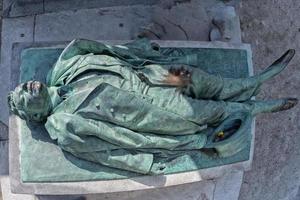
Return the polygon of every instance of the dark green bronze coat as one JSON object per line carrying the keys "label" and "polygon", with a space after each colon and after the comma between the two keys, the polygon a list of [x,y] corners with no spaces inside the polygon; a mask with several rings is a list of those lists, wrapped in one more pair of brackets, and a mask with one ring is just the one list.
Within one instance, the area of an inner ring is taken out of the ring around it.
{"label": "dark green bronze coat", "polygon": [[[155,163],[155,157],[167,157],[171,154],[175,155],[189,150],[202,149],[207,143],[207,136],[214,130],[207,125],[220,121],[226,112],[226,102],[222,101],[199,100],[183,95],[174,87],[168,86],[161,81],[167,75],[171,65],[178,64],[197,65],[197,55],[178,57],[164,57],[159,51],[153,50],[151,44],[144,40],[121,46],[111,46],[100,43],[84,40],[74,40],[65,49],[52,70],[48,75],[47,85],[58,92],[53,103],[55,107],[48,119],[45,126],[52,139],[56,140],[61,148],[80,158],[117,168],[146,174],[163,172],[163,163]],[[255,94],[256,88],[248,88],[246,98]],[[199,80],[200,84],[210,84],[203,80]],[[215,91],[221,90],[216,83]],[[238,98],[244,98],[242,92]]]}

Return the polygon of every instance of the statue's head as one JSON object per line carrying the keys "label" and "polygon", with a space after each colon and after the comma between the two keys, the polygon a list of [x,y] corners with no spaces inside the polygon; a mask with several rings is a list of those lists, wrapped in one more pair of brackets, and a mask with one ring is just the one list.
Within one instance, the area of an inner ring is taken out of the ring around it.
{"label": "statue's head", "polygon": [[51,101],[46,85],[38,81],[29,81],[29,82],[21,84],[15,88],[15,90],[10,92],[8,96],[8,104],[11,111],[23,119],[29,121],[37,121],[39,122],[45,120],[51,111],[52,108]]}

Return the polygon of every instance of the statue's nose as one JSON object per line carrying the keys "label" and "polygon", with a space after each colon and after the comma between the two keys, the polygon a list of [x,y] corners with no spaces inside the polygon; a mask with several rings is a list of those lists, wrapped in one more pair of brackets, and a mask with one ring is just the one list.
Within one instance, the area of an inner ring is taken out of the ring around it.
{"label": "statue's nose", "polygon": [[37,90],[41,89],[42,85],[40,82],[36,81],[35,81],[32,83],[32,87],[36,90]]}

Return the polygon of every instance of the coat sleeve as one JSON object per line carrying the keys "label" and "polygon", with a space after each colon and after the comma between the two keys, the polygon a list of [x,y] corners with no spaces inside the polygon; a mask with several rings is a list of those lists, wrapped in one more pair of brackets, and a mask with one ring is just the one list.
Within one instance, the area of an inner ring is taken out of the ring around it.
{"label": "coat sleeve", "polygon": [[85,58],[85,56],[94,55],[106,55],[117,59],[125,65],[131,66],[136,65],[140,65],[149,60],[147,59],[154,56],[158,57],[161,56],[159,52],[153,50],[151,46],[150,41],[146,40],[139,40],[123,45],[109,45],[94,41],[83,39],[75,39],[67,45],[59,57],[56,63],[52,69],[47,76],[47,84],[50,86],[57,86],[65,84],[62,80],[68,76],[70,71],[76,69],[77,64],[81,65],[80,64]]}
{"label": "coat sleeve", "polygon": [[[59,113],[50,116],[47,120],[46,127],[52,139],[57,139],[58,143],[65,145],[64,149],[68,148],[68,145],[78,152],[83,152],[102,151],[118,149],[130,149],[135,150],[144,149],[155,149],[178,150],[183,150],[200,149],[206,144],[206,134],[202,133],[180,136],[159,135],[148,133],[134,131],[111,123],[98,120],[84,118],[75,114]],[[73,143],[69,145],[72,141]]]}
{"label": "coat sleeve", "polygon": [[58,145],[64,150],[79,158],[98,163],[111,167],[145,174],[149,173],[153,165],[153,155],[151,151],[146,149],[156,149],[179,150],[198,149],[202,148],[206,142],[206,136],[203,134],[173,137],[171,136],[159,136],[152,134],[134,132],[134,131],[115,125],[106,122],[89,119],[85,119],[77,115],[64,113],[59,113],[49,116],[45,125],[45,126],[51,138],[57,141]]}
{"label": "coat sleeve", "polygon": [[[104,133],[108,130],[104,130],[98,127],[95,133],[89,126],[89,122],[72,115],[64,114],[54,114],[48,118],[45,126],[51,138],[57,141],[58,146],[62,149],[72,154],[78,158],[98,163],[110,167],[145,174],[149,173],[153,164],[153,154],[151,153],[140,152],[133,149],[126,149],[111,143],[99,137],[102,133]],[[77,130],[79,126],[84,126],[81,133]],[[110,141],[114,141],[112,137]]]}
{"label": "coat sleeve", "polygon": [[47,75],[47,84],[50,86],[59,86],[64,84],[63,81],[69,74],[68,72],[75,69],[76,68],[76,64],[80,64],[83,59],[84,59],[84,55],[93,54],[97,53],[100,54],[104,52],[107,47],[107,46],[101,43],[88,40],[79,39],[75,39],[67,45],[59,57],[55,64],[51,70]]}

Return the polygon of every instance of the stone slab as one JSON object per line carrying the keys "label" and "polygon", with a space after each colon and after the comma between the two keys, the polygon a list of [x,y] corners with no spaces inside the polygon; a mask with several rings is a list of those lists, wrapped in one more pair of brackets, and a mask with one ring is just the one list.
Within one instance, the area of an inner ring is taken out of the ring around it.
{"label": "stone slab", "polygon": [[[2,24],[1,52],[0,81],[0,94],[1,92],[0,101],[0,120],[6,124],[8,124],[8,118],[7,93],[9,92],[10,74],[10,65],[11,61],[12,47],[13,43],[18,42],[33,42],[33,35],[34,17],[22,17],[24,18],[3,19]],[[4,135],[3,137],[8,137]]]}
{"label": "stone slab", "polygon": [[[92,181],[49,183],[50,182],[38,183],[24,183],[20,181],[20,170],[19,156],[20,152],[18,146],[10,146],[10,154],[11,172],[12,178],[11,182],[13,191],[19,193],[50,194],[83,194],[98,193],[115,192],[147,189],[156,188],[200,181],[215,178],[221,176],[226,172],[233,170],[245,170],[250,168],[250,161],[241,162],[222,166],[204,169],[197,171],[176,174],[172,174],[164,176],[139,177],[132,179],[128,179],[109,181]],[[163,46],[175,46],[195,48],[199,47],[206,48],[215,48],[219,47],[236,49],[245,48],[250,52],[249,46],[245,45],[241,45],[227,44],[219,42],[211,43],[200,42],[172,41],[155,41],[160,43]],[[11,142],[15,144],[19,144],[19,139],[16,133],[18,129],[18,121],[12,116],[10,121],[13,126],[10,126],[10,130]],[[12,84],[12,88],[18,84],[18,79],[14,78]],[[13,75],[18,75],[18,65],[14,65],[15,67]],[[251,60],[251,56],[248,57],[249,66],[252,66]],[[114,43],[120,43],[119,41]]]}
{"label": "stone slab", "polygon": [[93,200],[97,199],[116,200],[114,199],[123,200],[141,200],[139,199],[148,200],[180,200],[184,199],[189,200],[238,200],[240,188],[242,182],[243,172],[241,171],[235,171],[237,172],[228,173],[221,177],[214,180],[198,182],[190,184],[186,184],[159,189],[146,190],[142,191],[126,192],[105,194],[83,195],[42,195],[36,196],[40,200]]}
{"label": "stone slab", "polygon": [[139,5],[143,6],[152,5],[156,5],[162,8],[169,10],[173,7],[183,4],[189,4],[194,6],[203,5],[207,5],[218,4],[222,1],[214,0],[163,0],[165,1],[157,0],[100,0],[102,1],[96,0],[36,0],[4,0],[3,5],[4,17],[20,17],[24,16],[41,14],[46,13],[55,13],[63,11],[73,10],[74,11],[86,9],[101,8],[106,8],[122,6],[130,6]]}
{"label": "stone slab", "polygon": [[4,141],[0,141],[0,176],[3,175],[8,175],[9,171],[9,167],[8,154],[9,144],[8,140]]}
{"label": "stone slab", "polygon": [[[179,185],[180,186],[175,186],[164,188],[145,190],[141,191],[127,192],[116,193],[106,194],[84,195],[80,196],[64,196],[60,195],[54,196],[38,196],[38,200],[94,200],[98,199],[113,200],[142,200],[140,199],[147,200],[184,200],[182,199],[189,200],[214,200],[213,196],[214,192],[215,184],[212,180],[209,181],[197,182],[198,183]],[[230,200],[235,200],[234,198]]]}
{"label": "stone slab", "polygon": [[40,14],[44,12],[44,0],[4,0],[3,11],[3,15],[5,18],[10,17],[16,17],[32,15],[36,14]]}
{"label": "stone slab", "polygon": [[2,196],[2,200],[37,200],[34,195],[20,194],[13,194],[11,191],[10,185],[9,176],[0,176],[0,180]]}
{"label": "stone slab", "polygon": [[101,40],[105,39],[109,40],[116,39],[114,40],[123,39],[131,39],[135,37],[135,33],[139,32],[139,25],[147,25],[150,21],[150,17],[148,14],[152,8],[151,6],[142,7],[138,6],[132,7],[122,7],[106,9],[95,9],[72,11],[67,11],[59,13],[50,13],[42,15],[38,15],[36,18],[35,33],[35,41],[68,41],[77,38],[84,38],[97,40]]}
{"label": "stone slab", "polygon": [[140,5],[138,4],[145,5],[151,5],[156,4],[160,2],[160,0],[100,0],[102,1],[96,0],[49,0],[45,1],[45,12],[56,12],[64,10],[77,10],[81,9],[100,8],[116,6],[125,6]]}
{"label": "stone slab", "polygon": [[35,31],[35,41],[67,41],[76,38],[86,38],[96,40],[127,40],[134,39],[139,35],[146,36],[151,39],[170,40],[184,40],[209,41],[209,32],[211,28],[211,21],[214,13],[209,11],[215,7],[224,7],[222,2],[215,0],[210,1],[192,1],[192,3],[177,3],[166,6],[151,5],[143,6],[139,5],[133,6],[123,6],[106,8],[88,9],[73,11],[67,11],[56,13],[49,13],[36,16]]}

